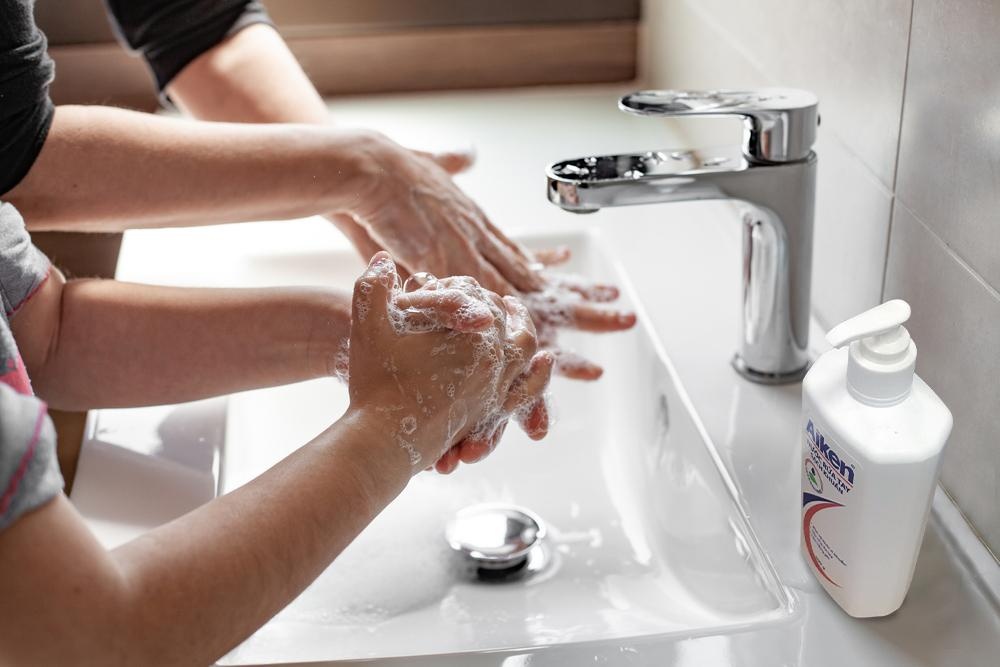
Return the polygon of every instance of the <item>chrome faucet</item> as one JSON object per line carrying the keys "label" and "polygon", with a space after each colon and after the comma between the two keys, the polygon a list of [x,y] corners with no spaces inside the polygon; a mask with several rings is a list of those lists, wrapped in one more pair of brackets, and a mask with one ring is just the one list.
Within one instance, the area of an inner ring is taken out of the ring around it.
{"label": "chrome faucet", "polygon": [[587,214],[606,207],[714,199],[735,199],[749,205],[742,216],[743,262],[740,346],[732,362],[736,370],[752,381],[770,384],[800,381],[809,365],[807,353],[816,168],[817,158],[812,149],[818,123],[817,98],[809,92],[785,89],[764,89],[753,91],[640,91],[621,98],[619,108],[629,113],[648,116],[736,116],[744,118],[743,145],[707,150],[658,150],[635,154],[587,157],[555,163],[547,169],[549,201],[568,211]]}

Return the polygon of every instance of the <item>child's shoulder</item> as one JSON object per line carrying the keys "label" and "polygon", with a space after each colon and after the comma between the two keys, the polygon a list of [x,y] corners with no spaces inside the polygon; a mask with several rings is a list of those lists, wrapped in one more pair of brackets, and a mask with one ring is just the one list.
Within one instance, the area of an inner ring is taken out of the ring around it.
{"label": "child's shoulder", "polygon": [[16,242],[22,243],[29,238],[22,215],[12,204],[0,200],[0,252],[10,244]]}
{"label": "child's shoulder", "polygon": [[3,307],[4,314],[10,316],[29,298],[48,275],[50,267],[48,260],[33,244],[20,212],[11,204],[0,201],[0,301]]}

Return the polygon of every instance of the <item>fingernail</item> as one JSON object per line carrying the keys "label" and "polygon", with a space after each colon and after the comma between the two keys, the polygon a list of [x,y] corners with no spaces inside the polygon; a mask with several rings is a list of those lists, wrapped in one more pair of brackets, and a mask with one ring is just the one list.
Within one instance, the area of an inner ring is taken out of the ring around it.
{"label": "fingernail", "polygon": [[539,351],[531,361],[531,371],[537,371],[546,367],[551,367],[555,361],[554,355],[547,351]]}
{"label": "fingernail", "polygon": [[477,154],[477,149],[472,143],[453,149],[449,152],[470,161],[474,161]]}
{"label": "fingernail", "polygon": [[390,255],[385,251],[378,251],[370,260],[368,266],[368,273],[380,272],[391,266],[394,271],[394,264]]}

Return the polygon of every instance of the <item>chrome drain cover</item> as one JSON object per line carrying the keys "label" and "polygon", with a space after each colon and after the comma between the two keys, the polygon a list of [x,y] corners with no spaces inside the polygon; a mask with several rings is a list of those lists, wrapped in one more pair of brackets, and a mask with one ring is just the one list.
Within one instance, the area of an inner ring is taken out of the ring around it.
{"label": "chrome drain cover", "polygon": [[450,547],[475,567],[478,578],[485,580],[501,580],[540,570],[549,559],[541,544],[547,532],[544,523],[536,514],[522,507],[499,503],[486,503],[468,507],[459,511],[447,525],[445,535]]}

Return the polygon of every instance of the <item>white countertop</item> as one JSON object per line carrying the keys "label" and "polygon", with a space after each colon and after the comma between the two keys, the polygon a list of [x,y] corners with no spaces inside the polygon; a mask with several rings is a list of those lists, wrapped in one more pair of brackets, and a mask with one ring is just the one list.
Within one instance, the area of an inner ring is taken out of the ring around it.
{"label": "white countertop", "polygon": [[[1000,569],[944,494],[939,490],[910,593],[901,610],[885,619],[857,620],[844,615],[814,580],[800,557],[798,536],[799,386],[763,387],[736,378],[728,363],[737,339],[739,246],[737,218],[730,204],[703,203],[607,210],[591,216],[572,216],[545,202],[543,167],[553,161],[590,154],[661,148],[681,143],[669,124],[622,115],[614,106],[622,87],[603,87],[355,98],[330,104],[336,117],[346,124],[374,127],[413,147],[431,149],[475,144],[480,166],[457,179],[499,225],[508,229],[568,230],[594,226],[602,229],[609,248],[624,264],[658,336],[672,360],[697,411],[736,482],[750,520],[783,581],[795,594],[802,608],[802,623],[791,626],[783,640],[799,645],[797,664],[810,666],[873,665],[994,665],[1000,652]],[[198,229],[129,232],[118,268],[120,279],[173,284],[247,284],[233,279],[243,253],[260,254],[269,248],[321,250],[347,245],[325,220],[311,219]],[[186,266],[215,267],[187,277],[177,274],[178,257]],[[678,664],[707,664],[681,659]]]}

